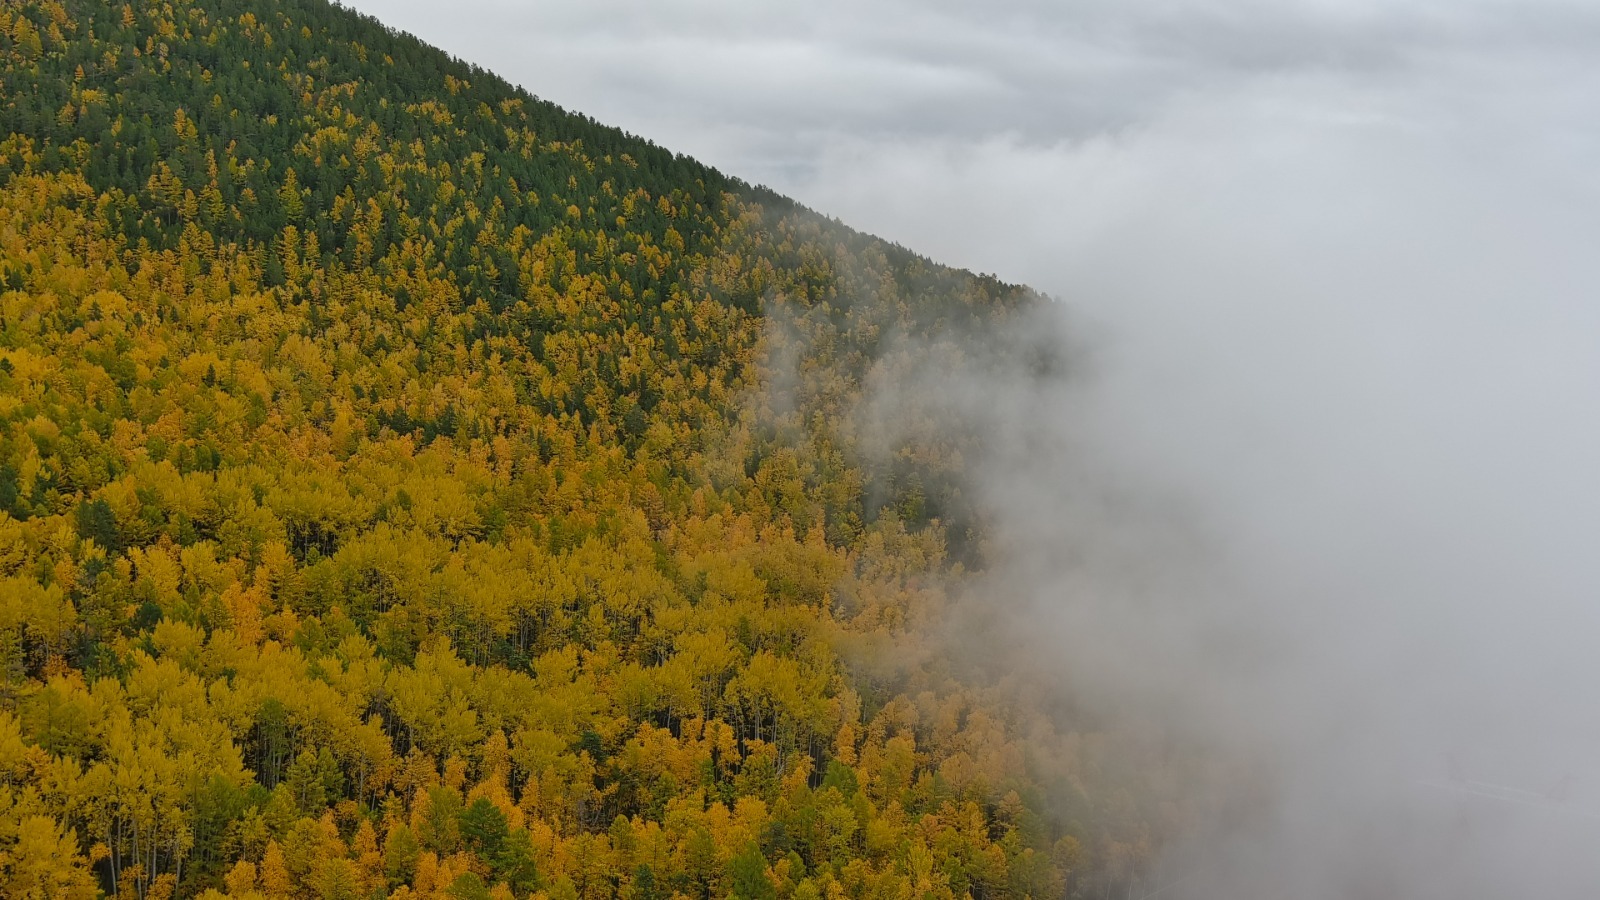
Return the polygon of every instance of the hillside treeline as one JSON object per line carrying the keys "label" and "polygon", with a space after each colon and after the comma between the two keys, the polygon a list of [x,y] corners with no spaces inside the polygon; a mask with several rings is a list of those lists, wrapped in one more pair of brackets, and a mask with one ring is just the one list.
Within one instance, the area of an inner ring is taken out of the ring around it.
{"label": "hillside treeline", "polygon": [[10,897],[632,898],[1061,897],[1096,887],[1146,853],[1155,786],[1118,754],[1116,741],[1050,714],[1035,685],[949,653],[941,628],[966,570],[983,566],[982,513],[963,491],[960,430],[915,429],[917,440],[869,440],[862,385],[912,363],[888,348],[929,340],[952,352],[1040,299],[1020,288],[940,267],[668,151],[558,108],[360,15],[314,0],[105,3],[9,0],[0,4],[0,894]]}

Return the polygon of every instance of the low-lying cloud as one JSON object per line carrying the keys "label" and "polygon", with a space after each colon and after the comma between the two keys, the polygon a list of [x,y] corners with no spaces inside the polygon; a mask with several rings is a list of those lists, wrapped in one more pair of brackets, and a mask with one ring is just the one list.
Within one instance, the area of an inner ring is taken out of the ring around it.
{"label": "low-lying cloud", "polygon": [[1200,827],[1136,893],[1185,877],[1173,894],[1194,897],[1591,897],[1600,887],[1600,766],[1599,654],[1600,425],[1591,413],[1600,397],[1600,195],[1586,166],[1592,71],[1547,60],[1511,59],[1481,71],[1457,59],[1393,82],[1302,74],[1220,90],[1125,132],[1042,147],[1003,137],[969,144],[842,144],[818,167],[817,200],[941,257],[1022,278],[1059,294],[1099,340],[1090,381],[1053,385],[1003,379],[973,387],[1000,440],[986,483],[1008,559],[995,576],[1043,658],[1055,658],[1065,679],[1109,706],[1157,713],[1173,728],[1255,764],[1270,786],[1266,804],[1240,825]]}

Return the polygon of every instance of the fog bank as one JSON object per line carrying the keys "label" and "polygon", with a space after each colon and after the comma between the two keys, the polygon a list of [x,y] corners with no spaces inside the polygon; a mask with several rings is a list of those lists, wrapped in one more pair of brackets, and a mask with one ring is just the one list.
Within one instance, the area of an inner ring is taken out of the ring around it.
{"label": "fog bank", "polygon": [[[1110,708],[1156,715],[1177,731],[1246,762],[1271,787],[1242,824],[1200,826],[1133,889],[1180,897],[1593,897],[1600,888],[1600,703],[1600,466],[1600,253],[1600,201],[1580,138],[1566,135],[1595,105],[1571,89],[1595,73],[1528,61],[1519,91],[1493,92],[1456,62],[1380,85],[1319,77],[1262,81],[1203,97],[1129,132],[1041,147],[1005,138],[966,144],[842,145],[819,169],[820,207],[879,216],[882,230],[941,257],[1025,279],[1060,296],[1075,338],[1091,335],[1089,377],[1044,384],[1011,372],[961,387],[999,445],[982,474],[1004,555],[993,594],[1015,604],[1017,633],[1070,684]],[[942,225],[952,218],[989,235],[974,246]]]}

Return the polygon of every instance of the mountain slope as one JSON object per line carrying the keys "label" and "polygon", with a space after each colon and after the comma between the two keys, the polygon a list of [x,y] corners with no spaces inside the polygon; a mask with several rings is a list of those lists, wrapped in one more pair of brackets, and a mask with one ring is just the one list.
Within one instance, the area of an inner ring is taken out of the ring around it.
{"label": "mountain slope", "polygon": [[1083,889],[1094,866],[1124,865],[1146,834],[1132,780],[1098,778],[1106,749],[1034,712],[1012,684],[957,670],[938,646],[945,582],[980,560],[981,518],[962,495],[959,454],[866,448],[860,410],[868,372],[893,380],[892,344],[984,332],[1037,300],[1026,290],[938,266],[655,146],[554,107],[367,18],[312,0],[229,0],[127,5],[46,1],[0,5],[0,793],[0,891],[7,895],[456,896],[1042,896]]}

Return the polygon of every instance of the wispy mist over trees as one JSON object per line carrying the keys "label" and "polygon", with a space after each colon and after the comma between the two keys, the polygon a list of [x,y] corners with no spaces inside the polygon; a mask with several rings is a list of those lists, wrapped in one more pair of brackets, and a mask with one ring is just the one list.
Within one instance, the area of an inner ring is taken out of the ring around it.
{"label": "wispy mist over trees", "polygon": [[318,2],[250,0],[126,5],[41,0],[0,9],[0,894],[20,896],[624,897],[1057,896],[1122,885],[1149,856],[1170,792],[1105,725],[1059,716],[1035,685],[947,652],[965,572],[986,565],[982,509],[968,493],[960,422],[871,407],[877,386],[911,379],[927,345],[961,368],[987,333],[1046,301],[1026,289],[942,267],[638,139],[558,109],[372,20]]}

